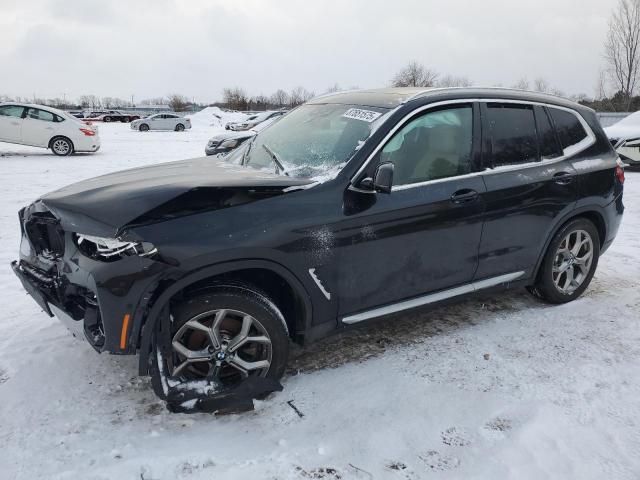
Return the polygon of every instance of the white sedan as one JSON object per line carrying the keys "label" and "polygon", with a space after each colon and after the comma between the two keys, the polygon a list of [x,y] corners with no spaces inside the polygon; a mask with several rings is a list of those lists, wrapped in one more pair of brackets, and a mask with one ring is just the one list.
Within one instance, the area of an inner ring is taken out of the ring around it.
{"label": "white sedan", "polygon": [[50,148],[54,154],[61,156],[69,155],[75,152],[95,152],[101,147],[97,127],[80,122],[77,118],[61,110],[41,105],[8,102],[0,104],[0,141],[17,144],[46,148]]}
{"label": "white sedan", "polygon": [[604,128],[605,133],[621,158],[627,165],[635,167],[640,167],[640,112],[635,112],[611,126]]}
{"label": "white sedan", "polygon": [[189,118],[181,117],[175,114],[156,114],[145,118],[133,121],[130,125],[132,129],[141,131],[158,130],[166,130],[183,131],[191,128],[191,122]]}

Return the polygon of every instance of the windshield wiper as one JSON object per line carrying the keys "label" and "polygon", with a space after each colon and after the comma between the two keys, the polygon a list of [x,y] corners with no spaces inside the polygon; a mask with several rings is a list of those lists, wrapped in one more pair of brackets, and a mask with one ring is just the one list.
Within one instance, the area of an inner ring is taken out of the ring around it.
{"label": "windshield wiper", "polygon": [[262,146],[268,154],[269,154],[279,170],[287,176],[289,176],[289,175],[284,166],[279,159],[276,153],[269,147],[265,144],[263,142]]}

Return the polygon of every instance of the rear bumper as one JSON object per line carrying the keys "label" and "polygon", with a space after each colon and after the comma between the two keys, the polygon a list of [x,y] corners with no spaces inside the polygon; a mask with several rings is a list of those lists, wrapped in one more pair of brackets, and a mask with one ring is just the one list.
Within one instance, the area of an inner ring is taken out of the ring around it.
{"label": "rear bumper", "polygon": [[623,202],[623,195],[621,191],[613,202],[612,202],[604,208],[604,212],[607,232],[606,237],[601,248],[601,254],[605,252],[611,245],[615,239],[622,221],[623,215],[625,208]]}

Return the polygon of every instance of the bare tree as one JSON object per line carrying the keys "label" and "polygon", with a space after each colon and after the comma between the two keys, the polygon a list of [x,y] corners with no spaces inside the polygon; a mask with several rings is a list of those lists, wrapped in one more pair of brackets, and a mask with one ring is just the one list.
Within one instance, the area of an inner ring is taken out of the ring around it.
{"label": "bare tree", "polygon": [[430,87],[435,86],[438,77],[438,73],[415,61],[412,61],[400,70],[394,77],[392,81],[392,86],[397,87],[405,87],[409,86],[420,87]]}
{"label": "bare tree", "polygon": [[189,99],[183,95],[179,94],[171,94],[167,96],[168,100],[168,104],[172,110],[176,112],[185,111],[190,104]]}
{"label": "bare tree", "polygon": [[551,89],[551,87],[547,80],[541,77],[539,77],[534,80],[534,85],[533,89],[538,92],[545,93],[549,93]]}
{"label": "bare tree", "polygon": [[145,105],[143,106],[152,105],[164,105],[168,102],[167,101],[164,97],[154,97],[156,98],[151,98],[142,100],[139,105]]}
{"label": "bare tree", "polygon": [[595,100],[600,101],[608,97],[607,90],[607,73],[605,70],[601,70],[599,73],[598,79],[595,90]]}
{"label": "bare tree", "polygon": [[283,89],[279,89],[271,95],[270,100],[271,104],[277,107],[283,107],[289,104],[289,96]]}
{"label": "bare tree", "polygon": [[289,106],[294,107],[306,102],[315,96],[314,92],[308,91],[303,86],[298,86],[292,90],[289,96]]}
{"label": "bare tree", "polygon": [[338,83],[335,83],[327,88],[324,93],[326,93],[325,94],[338,92],[343,91],[343,90]]}
{"label": "bare tree", "polygon": [[243,88],[237,87],[231,88],[223,88],[223,101],[227,106],[227,108],[238,110],[244,110],[248,109],[249,103],[249,99],[246,93]]}
{"label": "bare tree", "polygon": [[640,0],[619,0],[618,6],[613,12],[609,22],[609,29],[605,43],[605,57],[608,67],[609,76],[617,91],[621,92],[627,101],[627,109],[630,104],[632,96],[636,88],[638,79],[638,70],[640,63]]}
{"label": "bare tree", "polygon": [[101,103],[98,97],[94,95],[81,95],[79,98],[80,105],[85,108],[99,108],[101,107]]}
{"label": "bare tree", "polygon": [[441,87],[468,87],[472,85],[472,82],[466,77],[457,77],[449,74],[442,77],[437,81],[437,85]]}
{"label": "bare tree", "polygon": [[526,77],[523,77],[511,87],[517,89],[522,90],[528,90],[530,89],[530,85],[528,80]]}

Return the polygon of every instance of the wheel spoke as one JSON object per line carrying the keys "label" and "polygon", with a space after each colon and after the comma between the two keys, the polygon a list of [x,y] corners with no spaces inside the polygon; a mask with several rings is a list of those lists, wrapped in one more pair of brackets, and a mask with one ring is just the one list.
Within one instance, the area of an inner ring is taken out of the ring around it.
{"label": "wheel spoke", "polygon": [[219,330],[220,330],[220,325],[228,313],[226,309],[221,309],[216,312],[214,320],[209,331],[210,339],[214,348],[219,349],[222,341]]}
{"label": "wheel spoke", "polygon": [[248,337],[251,327],[253,323],[253,318],[249,315],[244,315],[242,320],[242,324],[240,332],[236,336],[232,338],[229,344],[228,349],[229,352],[234,352],[238,348],[245,343]]}
{"label": "wheel spoke", "polygon": [[188,360],[193,362],[198,361],[207,361],[210,359],[211,355],[207,348],[200,350],[192,350],[187,347],[177,340],[173,340],[172,345],[173,349],[179,354],[184,357]]}
{"label": "wheel spoke", "polygon": [[251,371],[265,369],[270,366],[270,362],[267,360],[263,360],[252,362],[244,360],[237,355],[233,355],[235,356],[230,357],[228,361],[229,364],[238,370],[246,377]]}

